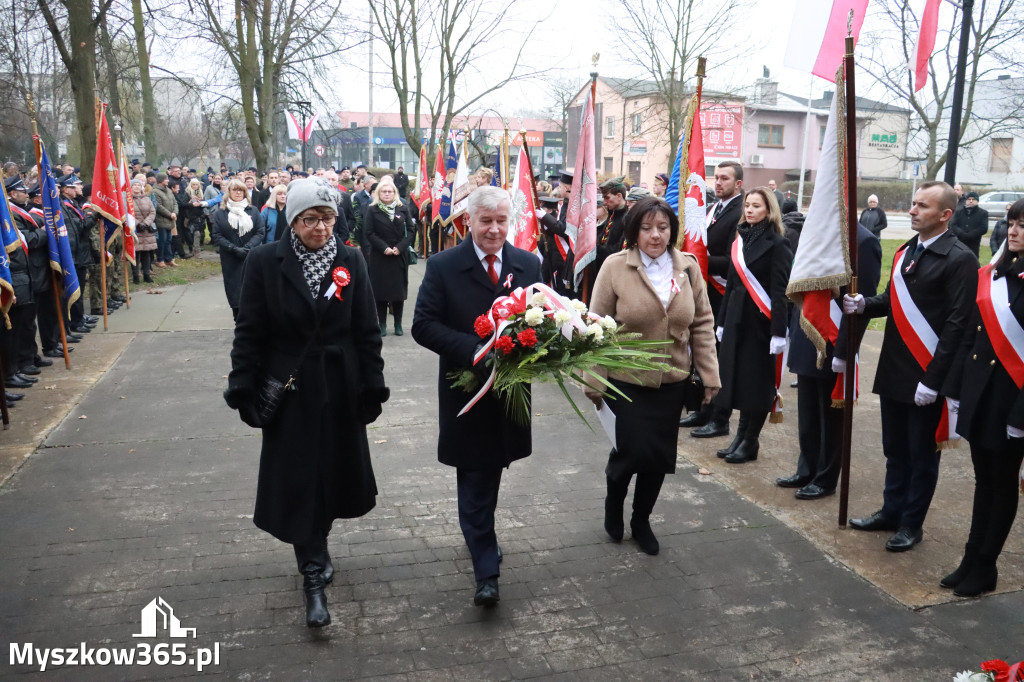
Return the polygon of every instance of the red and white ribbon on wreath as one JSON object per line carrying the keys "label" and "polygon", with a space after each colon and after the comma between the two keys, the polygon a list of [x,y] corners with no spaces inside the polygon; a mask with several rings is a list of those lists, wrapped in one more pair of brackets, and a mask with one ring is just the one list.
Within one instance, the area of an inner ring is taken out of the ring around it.
{"label": "red and white ribbon on wreath", "polygon": [[987,265],[979,270],[979,280],[976,300],[990,341],[999,360],[1019,389],[1024,388],[1024,330],[1010,307],[1006,277],[993,279],[993,266]]}
{"label": "red and white ribbon on wreath", "polygon": [[[509,319],[519,309],[524,315],[530,299],[536,293],[544,294],[546,301],[543,307],[545,315],[552,316],[559,311],[566,311],[570,316],[569,321],[561,327],[560,331],[567,340],[571,339],[574,327],[580,334],[586,331],[587,326],[581,315],[566,297],[561,296],[550,287],[542,283],[535,283],[525,288],[519,287],[507,296],[500,297],[494,301],[489,311],[494,328],[492,335],[474,354],[473,365],[478,364],[494,347],[495,343],[506,327],[514,322]],[[480,389],[462,409],[457,416],[461,416],[470,410],[493,386],[497,366],[492,365],[490,374]]]}
{"label": "red and white ribbon on wreath", "polygon": [[[908,247],[904,245],[895,255],[892,270],[890,292],[891,309],[893,318],[901,337],[922,370],[927,370],[938,344],[939,338],[912,298],[904,280],[902,269],[899,265]],[[955,431],[957,413],[954,400],[945,397],[945,404],[936,433],[936,442],[939,448],[951,446],[961,438]]]}

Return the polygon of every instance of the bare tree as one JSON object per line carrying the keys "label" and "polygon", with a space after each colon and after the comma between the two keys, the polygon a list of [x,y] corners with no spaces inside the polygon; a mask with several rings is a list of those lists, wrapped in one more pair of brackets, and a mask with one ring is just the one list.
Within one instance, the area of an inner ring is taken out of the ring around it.
{"label": "bare tree", "polygon": [[146,39],[142,0],[131,0],[132,10],[132,26],[134,35],[139,75],[140,92],[142,104],[142,128],[144,144],[147,159],[154,164],[159,164],[161,159],[156,140],[156,111],[153,96],[150,69],[150,49]]}
{"label": "bare tree", "polygon": [[[489,63],[485,84],[474,90],[467,90],[468,78],[476,74],[494,51],[506,46],[515,26],[516,2],[495,3],[484,0],[382,0],[370,4],[376,26],[380,34],[377,38],[385,48],[385,57],[399,105],[399,112],[404,135],[414,154],[419,154],[425,132],[421,124],[421,116],[425,108],[430,120],[428,139],[433,140],[450,130],[454,118],[480,104],[483,99],[511,82],[534,75],[522,69],[522,58],[533,29],[516,34],[515,40],[519,47],[500,69]],[[433,162],[434,146],[428,146],[428,164]]]}
{"label": "bare tree", "polygon": [[[940,26],[934,51],[929,60],[929,84],[919,92],[914,92],[913,75],[908,67],[919,34],[920,19],[913,8],[918,5],[907,0],[880,0],[873,4],[881,18],[879,25],[886,27],[865,36],[861,43],[866,48],[861,63],[886,91],[891,100],[900,104],[907,103],[913,111],[911,137],[917,145],[915,159],[924,161],[926,179],[934,179],[945,164],[949,122],[948,111],[952,102],[961,20],[959,5],[954,11],[952,25]],[[1009,136],[1019,130],[1024,119],[1024,93],[1002,98],[996,107],[989,103],[980,108],[976,96],[979,82],[1010,70],[1021,72],[1018,55],[1024,36],[1024,13],[1018,0],[979,0],[974,7],[964,93],[964,106],[959,142],[962,151],[977,143],[999,136]]]}
{"label": "bare tree", "polygon": [[750,44],[736,40],[734,28],[740,19],[742,11],[749,6],[748,0],[609,0],[618,7],[621,18],[615,32],[623,56],[648,80],[652,99],[642,117],[649,121],[655,121],[656,132],[666,135],[670,150],[669,171],[682,135],[689,101],[694,91],[696,57],[707,56],[709,73],[750,48]]}

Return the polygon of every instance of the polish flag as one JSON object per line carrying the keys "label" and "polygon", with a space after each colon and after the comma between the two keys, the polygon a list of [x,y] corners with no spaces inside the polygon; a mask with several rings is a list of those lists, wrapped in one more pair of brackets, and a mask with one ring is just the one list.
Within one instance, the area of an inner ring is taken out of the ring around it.
{"label": "polish flag", "polygon": [[539,229],[536,212],[537,201],[535,196],[531,165],[526,146],[520,148],[514,183],[510,184],[509,190],[513,214],[510,221],[509,240],[517,247],[536,254],[538,250]]}
{"label": "polish flag", "polygon": [[845,39],[848,33],[847,29],[849,13],[853,10],[852,34],[855,44],[865,18],[868,0],[797,0],[784,62],[785,66],[814,74],[832,82],[845,54]]}
{"label": "polish flag", "polygon": [[303,129],[295,115],[290,112],[285,112],[289,134],[288,135],[289,139],[296,139],[302,142],[307,142],[310,140],[318,115],[314,114],[310,121],[309,120]]}
{"label": "polish flag", "polygon": [[921,18],[918,41],[915,45],[910,62],[910,68],[914,76],[914,92],[920,91],[926,84],[928,79],[928,61],[934,49],[937,35],[938,19],[941,0],[926,0],[925,8]]}

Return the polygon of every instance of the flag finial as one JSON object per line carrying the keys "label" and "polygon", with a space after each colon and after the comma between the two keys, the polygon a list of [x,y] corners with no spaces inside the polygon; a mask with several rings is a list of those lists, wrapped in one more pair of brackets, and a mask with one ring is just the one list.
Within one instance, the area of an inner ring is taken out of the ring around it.
{"label": "flag finial", "polygon": [[852,37],[853,33],[852,34],[852,29],[854,17],[854,10],[850,9],[848,14],[847,29],[847,33],[848,37]]}

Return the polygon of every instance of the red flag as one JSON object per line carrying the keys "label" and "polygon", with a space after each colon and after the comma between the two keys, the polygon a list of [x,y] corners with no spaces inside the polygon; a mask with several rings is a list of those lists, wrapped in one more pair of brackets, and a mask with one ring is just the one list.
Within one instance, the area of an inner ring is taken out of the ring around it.
{"label": "red flag", "polygon": [[934,49],[937,32],[939,10],[942,0],[926,0],[926,4],[921,18],[919,34],[910,63],[910,67],[914,75],[914,92],[920,91],[926,84],[928,77],[928,61]]}
{"label": "red flag", "polygon": [[580,128],[580,137],[577,150],[576,164],[567,213],[567,234],[575,255],[574,266],[575,287],[579,287],[582,281],[584,268],[596,259],[596,206],[597,192],[595,158],[594,104],[591,95],[589,90],[583,110],[583,117]]}
{"label": "red flag", "polygon": [[118,167],[115,161],[111,138],[105,115],[105,104],[100,116],[100,126],[97,136],[97,145],[93,177],[92,193],[90,201],[93,208],[108,223],[104,226],[105,244],[108,248],[116,236],[117,230],[122,226],[121,217],[122,213],[118,179]]}
{"label": "red flag", "polygon": [[539,229],[536,213],[536,200],[530,164],[525,145],[520,148],[515,180],[509,191],[511,196],[512,212],[512,218],[510,222],[510,241],[517,247],[537,254],[538,246]]}
{"label": "red flag", "polygon": [[427,155],[426,144],[421,147],[419,163],[419,174],[415,196],[415,200],[418,206],[422,207],[425,201],[430,198],[430,188],[431,184],[427,172]]}
{"label": "red flag", "polygon": [[441,145],[438,145],[435,154],[435,170],[430,190],[431,194],[432,223],[438,221],[440,212],[442,195],[446,178],[446,172],[444,160],[444,155]]}
{"label": "red flag", "polygon": [[837,69],[841,64],[845,53],[845,39],[848,29],[849,12],[853,11],[852,35],[856,43],[866,15],[868,0],[797,0],[783,66],[809,72],[832,82]]}
{"label": "red flag", "polygon": [[686,167],[688,171],[685,187],[683,225],[684,229],[682,250],[692,254],[697,258],[705,283],[708,279],[708,264],[706,212],[706,194],[705,163],[700,115],[701,94],[699,87],[694,101],[690,107],[691,126],[686,133],[688,143],[687,148]]}

